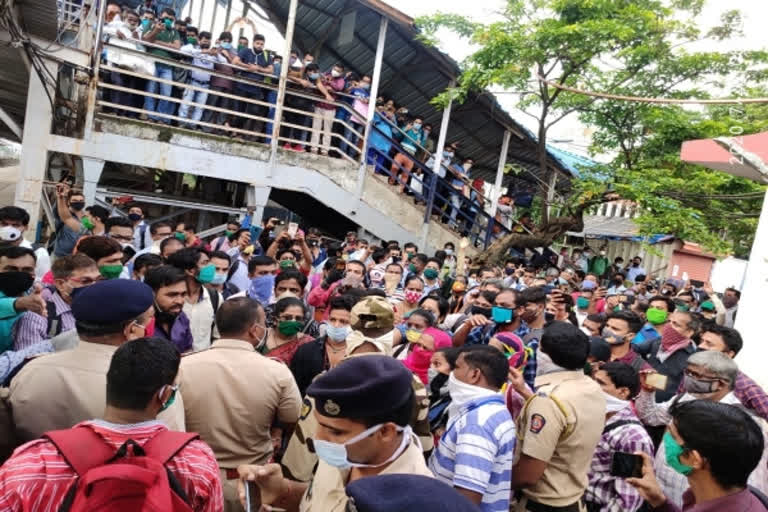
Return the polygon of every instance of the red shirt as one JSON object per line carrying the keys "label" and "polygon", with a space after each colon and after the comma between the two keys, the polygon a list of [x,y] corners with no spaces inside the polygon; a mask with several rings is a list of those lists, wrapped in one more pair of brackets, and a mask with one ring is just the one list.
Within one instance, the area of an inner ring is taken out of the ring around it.
{"label": "red shirt", "polygon": [[[76,479],[77,475],[53,444],[44,438],[24,444],[15,450],[13,455],[0,469],[0,511],[57,511],[66,494]],[[218,512],[223,510],[223,494],[217,461],[210,447],[199,439],[188,444],[166,465],[180,483],[196,512]],[[89,426],[116,450],[128,439],[132,439],[142,446],[157,433],[168,429],[161,422],[155,421],[123,427],[96,421],[90,421],[79,424]]]}

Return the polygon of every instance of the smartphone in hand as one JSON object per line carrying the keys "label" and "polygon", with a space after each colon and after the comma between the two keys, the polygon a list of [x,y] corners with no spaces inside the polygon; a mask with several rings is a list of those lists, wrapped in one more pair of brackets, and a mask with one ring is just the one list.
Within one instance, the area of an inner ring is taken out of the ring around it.
{"label": "smartphone in hand", "polygon": [[667,384],[667,376],[659,373],[649,373],[645,378],[645,382],[647,386],[651,387],[660,391],[666,390]]}
{"label": "smartphone in hand", "polygon": [[295,238],[298,231],[298,224],[294,222],[292,222],[288,224],[288,226],[287,231],[290,238],[293,239]]}
{"label": "smartphone in hand", "polygon": [[612,461],[609,475],[621,478],[641,478],[642,476],[643,458],[638,455],[622,452],[614,452],[612,456]]}

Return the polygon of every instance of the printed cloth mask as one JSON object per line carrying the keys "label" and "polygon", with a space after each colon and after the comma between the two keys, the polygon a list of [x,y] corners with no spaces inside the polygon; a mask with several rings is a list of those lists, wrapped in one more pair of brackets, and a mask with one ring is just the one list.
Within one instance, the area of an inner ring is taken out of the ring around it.
{"label": "printed cloth mask", "polygon": [[326,325],[326,334],[328,338],[332,341],[336,343],[340,343],[344,342],[351,331],[351,327],[349,325],[339,326]]}
{"label": "printed cloth mask", "polygon": [[354,463],[349,460],[346,447],[360,441],[373,434],[382,428],[385,424],[379,424],[371,427],[343,443],[335,443],[327,441],[313,439],[312,442],[314,450],[318,457],[320,459],[331,466],[341,469],[347,469],[353,467],[380,467],[390,463],[402,454],[409,445],[412,431],[410,426],[402,427],[397,427],[397,432],[403,432],[403,440],[397,450],[385,461],[379,464],[374,465],[370,464]]}
{"label": "printed cloth mask", "polygon": [[684,464],[679,461],[679,458],[685,451],[684,447],[678,443],[668,430],[663,437],[663,442],[665,450],[665,456],[667,464],[674,470],[679,473],[686,476],[692,473],[693,469],[691,466]]}
{"label": "printed cloth mask", "polygon": [[668,317],[668,311],[657,308],[652,307],[647,310],[646,315],[648,322],[653,325],[658,325],[662,324],[666,322]]}
{"label": "printed cloth mask", "polygon": [[688,339],[677,331],[672,325],[668,324],[663,329],[661,342],[662,348],[666,351],[671,351],[669,350],[685,343]]}
{"label": "printed cloth mask", "polygon": [[500,324],[507,324],[512,322],[514,318],[514,311],[513,309],[496,306],[492,306],[491,318],[495,323]]}
{"label": "printed cloth mask", "polygon": [[[428,380],[428,385],[430,390],[432,394],[436,395],[440,395],[444,394],[443,389],[449,378],[449,374],[444,374],[438,371],[434,368],[430,367],[427,372]],[[447,386],[445,390],[445,393],[447,393]]]}
{"label": "printed cloth mask", "polygon": [[412,290],[406,290],[405,293],[405,297],[407,302],[413,304],[417,303],[421,298],[424,292]]}
{"label": "printed cloth mask", "polygon": [[7,297],[19,297],[32,287],[35,278],[30,274],[26,272],[14,271],[0,272],[0,291]]}
{"label": "printed cloth mask", "polygon": [[202,284],[209,284],[214,278],[216,274],[216,267],[212,264],[206,265],[198,271],[196,278],[197,281]]}
{"label": "printed cloth mask", "polygon": [[272,294],[274,288],[275,276],[271,274],[267,275],[261,276],[252,279],[248,292],[249,297],[257,300],[262,304],[267,304]]}

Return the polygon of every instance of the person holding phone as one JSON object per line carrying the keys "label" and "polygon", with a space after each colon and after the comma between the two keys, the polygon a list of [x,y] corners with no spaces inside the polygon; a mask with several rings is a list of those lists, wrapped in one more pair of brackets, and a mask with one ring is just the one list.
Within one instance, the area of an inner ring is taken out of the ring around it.
{"label": "person holding phone", "polygon": [[606,400],[605,426],[593,456],[589,472],[589,483],[584,496],[588,511],[633,512],[639,509],[643,504],[643,499],[637,489],[628,484],[625,479],[628,475],[616,475],[614,460],[637,458],[643,463],[637,452],[642,452],[652,456],[654,452],[653,442],[635,413],[631,402],[637,394],[640,386],[638,373],[630,366],[623,362],[613,361],[603,365],[594,373],[593,378],[600,386]]}

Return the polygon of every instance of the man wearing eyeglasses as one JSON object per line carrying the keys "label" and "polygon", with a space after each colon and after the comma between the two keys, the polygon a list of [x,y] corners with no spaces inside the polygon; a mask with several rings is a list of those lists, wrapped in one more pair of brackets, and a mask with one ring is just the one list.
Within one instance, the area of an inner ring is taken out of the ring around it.
{"label": "man wearing eyeglasses", "polygon": [[14,343],[13,349],[17,351],[26,349],[38,342],[52,338],[60,334],[75,329],[75,320],[71,307],[74,290],[82,287],[89,286],[102,278],[95,261],[84,254],[77,254],[61,257],[55,261],[52,267],[52,272],[54,280],[54,288],[45,288],[41,294],[46,303],[47,317],[31,311],[25,312],[14,325],[13,334]]}

